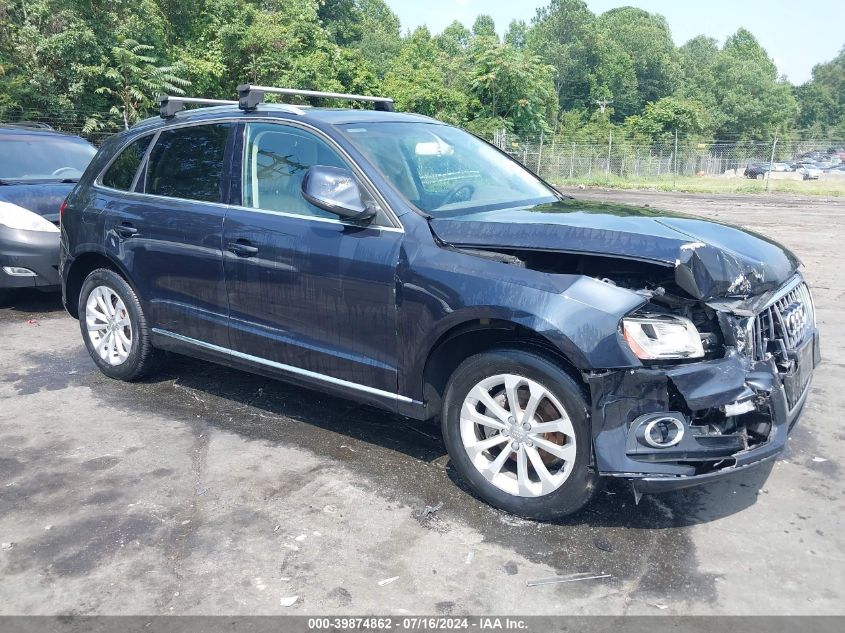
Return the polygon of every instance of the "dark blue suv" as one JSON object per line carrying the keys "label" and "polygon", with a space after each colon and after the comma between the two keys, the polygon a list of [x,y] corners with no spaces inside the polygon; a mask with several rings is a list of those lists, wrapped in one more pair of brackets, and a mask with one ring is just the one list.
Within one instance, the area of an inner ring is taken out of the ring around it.
{"label": "dark blue suv", "polygon": [[261,103],[266,88],[244,86],[238,102],[177,113],[185,100],[164,100],[161,117],[144,121],[106,142],[67,201],[62,224],[62,276],[66,309],[80,321],[83,339],[95,363],[109,377],[133,381],[151,372],[164,349],[295,382],[419,419],[439,419],[451,462],[482,499],[512,512],[544,520],[582,508],[606,476],[633,480],[636,493],[693,485],[769,460],[781,451],[806,399],[813,370],[820,358],[812,297],[793,254],[771,240],[730,226],[644,208],[578,201],[562,195],[498,149],[463,131],[420,115],[393,113],[390,101],[376,99],[376,109],[323,109]]}

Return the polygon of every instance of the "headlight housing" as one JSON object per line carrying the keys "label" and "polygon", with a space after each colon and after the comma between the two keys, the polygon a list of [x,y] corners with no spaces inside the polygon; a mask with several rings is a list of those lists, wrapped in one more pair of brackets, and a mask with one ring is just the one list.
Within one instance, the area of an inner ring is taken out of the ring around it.
{"label": "headlight housing", "polygon": [[659,360],[701,358],[705,355],[700,335],[696,327],[688,318],[672,315],[651,315],[649,316],[631,316],[623,319],[623,334],[626,341],[636,356],[642,360]]}
{"label": "headlight housing", "polygon": [[57,233],[59,230],[56,226],[38,214],[12,203],[0,201],[0,224],[9,228],[21,230],[47,232]]}

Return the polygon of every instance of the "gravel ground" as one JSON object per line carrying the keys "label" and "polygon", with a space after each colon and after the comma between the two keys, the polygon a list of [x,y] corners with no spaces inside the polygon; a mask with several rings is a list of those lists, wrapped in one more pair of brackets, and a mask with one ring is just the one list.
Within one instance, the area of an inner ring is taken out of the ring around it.
{"label": "gravel ground", "polygon": [[[637,507],[627,486],[613,482],[585,511],[563,523],[543,524],[518,519],[487,507],[464,490],[449,465],[436,428],[277,382],[186,359],[174,359],[160,376],[139,384],[114,383],[97,372],[82,346],[77,322],[62,312],[57,297],[22,293],[0,318],[0,614],[461,614],[842,614],[845,610],[845,537],[842,533],[845,385],[842,271],[845,201],[779,196],[716,196],[589,190],[575,195],[663,207],[741,224],[784,242],[801,256],[815,290],[825,362],[818,370],[806,412],[782,457],[774,464],[704,488],[645,497]],[[528,588],[525,581],[573,572],[607,573],[611,578]],[[419,511],[442,503],[442,508],[422,518]]]}

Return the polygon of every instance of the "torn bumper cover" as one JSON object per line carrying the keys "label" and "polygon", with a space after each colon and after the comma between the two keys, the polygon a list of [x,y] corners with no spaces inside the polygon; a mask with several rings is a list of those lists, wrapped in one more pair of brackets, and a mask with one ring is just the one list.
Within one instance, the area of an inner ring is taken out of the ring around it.
{"label": "torn bumper cover", "polygon": [[813,328],[802,345],[790,353],[790,362],[786,364],[771,356],[764,360],[755,361],[732,350],[723,358],[675,366],[596,372],[588,376],[592,394],[592,424],[596,466],[602,475],[632,479],[639,492],[654,492],[697,485],[772,459],[784,449],[788,435],[799,417],[810,386],[813,370],[820,361],[818,332]]}

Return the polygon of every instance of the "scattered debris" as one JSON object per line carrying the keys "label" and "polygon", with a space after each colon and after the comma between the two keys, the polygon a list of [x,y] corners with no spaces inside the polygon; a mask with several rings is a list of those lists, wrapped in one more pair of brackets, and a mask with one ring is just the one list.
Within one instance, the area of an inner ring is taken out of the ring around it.
{"label": "scattered debris", "polygon": [[335,506],[331,505],[328,505],[324,506],[323,511],[330,514],[333,514],[337,512],[337,508]]}
{"label": "scattered debris", "polygon": [[578,582],[583,581],[607,578],[611,578],[611,574],[594,574],[590,572],[584,573],[577,573],[564,576],[559,575],[535,580],[530,580],[526,581],[526,586],[530,587],[562,583]]}
{"label": "scattered debris", "polygon": [[190,524],[191,521],[189,520],[183,520],[181,523],[182,526]]}
{"label": "scattered debris", "polygon": [[51,530],[53,526],[51,525],[46,525],[45,527],[44,525],[44,530],[47,531]]}
{"label": "scattered debris", "polygon": [[818,463],[823,463],[828,461],[827,459],[820,457],[814,457],[812,460],[813,462]]}
{"label": "scattered debris", "polygon": [[27,325],[30,325],[39,326],[40,324],[38,320],[33,318],[34,319],[29,319],[26,321]]}
{"label": "scattered debris", "polygon": [[469,565],[471,564],[474,558],[475,554],[474,550],[470,550],[467,554],[464,559],[464,564]]}
{"label": "scattered debris", "polygon": [[322,536],[321,532],[317,531],[313,531],[313,536],[318,537]]}
{"label": "scattered debris", "polygon": [[293,551],[299,551],[300,549],[298,546],[291,543],[284,543],[283,546]]}
{"label": "scattered debris", "polygon": [[196,492],[196,496],[203,496],[207,493],[209,489],[207,487],[205,488],[197,489]]}
{"label": "scattered debris", "polygon": [[349,450],[351,452],[357,452],[353,448],[349,446],[344,444],[345,445],[340,445],[340,448],[344,448]]}
{"label": "scattered debris", "polygon": [[305,534],[301,534],[297,536],[296,536],[294,540],[300,542],[304,541],[307,537],[307,535]]}
{"label": "scattered debris", "polygon": [[298,596],[291,596],[287,597],[282,597],[280,600],[280,606],[285,607],[291,607],[298,600]]}
{"label": "scattered debris", "polygon": [[649,606],[651,606],[657,608],[661,610],[665,610],[668,609],[668,605],[663,604],[659,603],[645,603]]}
{"label": "scattered debris", "polygon": [[274,526],[273,531],[273,532],[277,532],[279,531],[281,526],[278,524]]}
{"label": "scattered debris", "polygon": [[611,543],[605,539],[601,538],[596,538],[593,542],[595,547],[603,551],[609,552],[613,552],[613,547]]}
{"label": "scattered debris", "polygon": [[504,564],[498,567],[498,571],[507,575],[512,576],[518,574],[518,565],[513,561],[509,561]]}
{"label": "scattered debris", "polygon": [[443,503],[440,502],[433,506],[426,505],[424,509],[411,513],[421,526],[440,532],[444,532],[448,531],[448,526],[435,514],[443,508]]}
{"label": "scattered debris", "polygon": [[382,587],[392,583],[399,579],[399,576],[394,576],[396,577],[392,577],[384,579],[378,582],[378,586]]}
{"label": "scattered debris", "polygon": [[0,544],[0,549],[4,550],[8,550],[15,546],[15,542],[2,542],[4,543]]}

